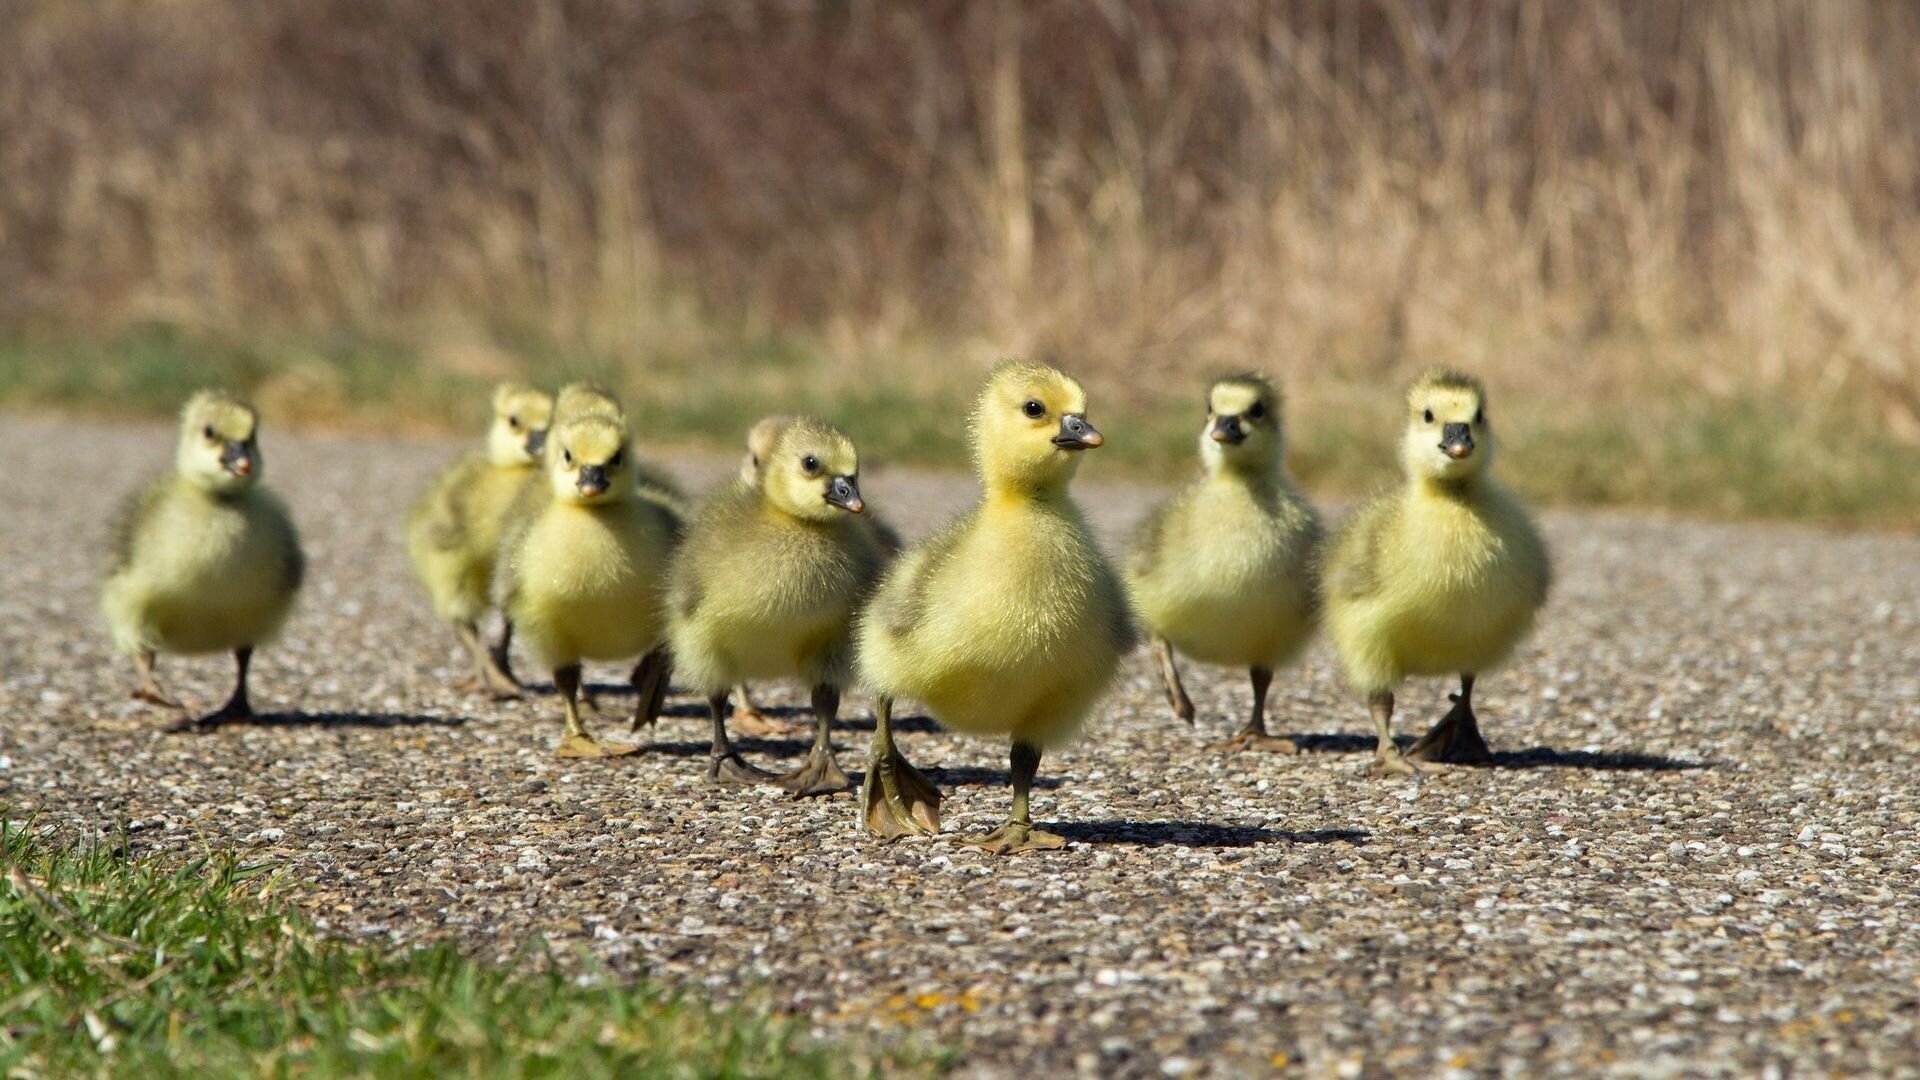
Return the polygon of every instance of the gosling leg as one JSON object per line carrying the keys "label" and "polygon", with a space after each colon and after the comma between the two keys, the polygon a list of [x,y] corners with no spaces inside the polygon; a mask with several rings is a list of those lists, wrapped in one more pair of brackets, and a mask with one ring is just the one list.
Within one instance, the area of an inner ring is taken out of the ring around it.
{"label": "gosling leg", "polygon": [[774,775],[757,768],[742,759],[731,743],[726,728],[728,702],[726,692],[709,697],[712,732],[712,745],[708,767],[708,779],[713,782],[728,784],[753,784],[775,779]]}
{"label": "gosling leg", "polygon": [[555,757],[566,759],[600,758],[629,755],[637,752],[639,747],[631,744],[604,743],[597,740],[587,731],[580,718],[579,701],[582,673],[578,663],[554,670],[553,683],[561,691],[564,716],[563,738],[555,751]]}
{"label": "gosling leg", "polygon": [[1411,760],[1449,764],[1486,765],[1492,763],[1493,757],[1479,730],[1471,704],[1471,695],[1476,676],[1471,673],[1462,673],[1460,693],[1448,696],[1453,705],[1445,716],[1406,752]]}
{"label": "gosling leg", "polygon": [[522,687],[502,665],[501,661],[505,651],[505,644],[489,650],[476,623],[471,620],[462,620],[455,623],[456,635],[467,652],[474,667],[474,673],[457,684],[457,688],[465,692],[483,693],[496,700],[509,700],[521,696]]}
{"label": "gosling leg", "polygon": [[790,723],[768,715],[759,710],[751,698],[748,684],[740,683],[733,691],[736,704],[732,716],[732,725],[744,735],[758,737],[780,737],[793,734],[799,729]]}
{"label": "gosling leg", "polygon": [[815,720],[815,738],[807,759],[799,768],[778,778],[775,783],[794,794],[796,798],[834,794],[846,790],[849,780],[837,761],[830,739],[831,724],[837,715],[841,695],[838,687],[820,685],[813,688],[811,701]]}
{"label": "gosling leg", "polygon": [[236,664],[236,680],[234,688],[228,700],[220,709],[196,719],[184,720],[172,729],[176,731],[210,728],[224,723],[249,721],[256,717],[248,699],[248,677],[252,651],[252,646],[244,646],[233,650]]}
{"label": "gosling leg", "polygon": [[1033,850],[1050,850],[1064,848],[1067,842],[1062,836],[1035,828],[1032,824],[1029,809],[1029,794],[1042,754],[1039,747],[1016,740],[1011,747],[1011,775],[1013,791],[1013,806],[1007,821],[991,832],[980,836],[966,838],[962,842],[993,854],[1008,854]]}
{"label": "gosling leg", "polygon": [[156,675],[156,656],[152,650],[143,650],[134,656],[135,665],[141,681],[131,696],[137,700],[167,708],[185,711],[185,707],[182,702],[168,693],[159,685]]}
{"label": "gosling leg", "polygon": [[869,832],[883,839],[892,840],[907,836],[932,836],[940,831],[939,805],[941,796],[937,788],[904,758],[895,745],[891,729],[892,699],[880,695],[874,702],[875,732],[868,758],[866,775],[861,790],[863,819]]}
{"label": "gosling leg", "polygon": [[654,725],[663,711],[671,674],[672,658],[663,645],[644,655],[636,665],[629,679],[636,691],[635,709],[629,729],[634,732]]}
{"label": "gosling leg", "polygon": [[1270,669],[1256,666],[1249,669],[1253,692],[1253,705],[1249,720],[1232,738],[1212,745],[1210,749],[1231,752],[1251,750],[1283,754],[1297,754],[1300,748],[1292,739],[1269,735],[1265,725],[1265,705],[1273,675]]}
{"label": "gosling leg", "polygon": [[1185,690],[1179,673],[1173,648],[1167,640],[1156,635],[1152,639],[1152,649],[1159,665],[1169,704],[1177,717],[1192,726],[1195,720],[1196,710]]}
{"label": "gosling leg", "polygon": [[1420,769],[1402,755],[1393,740],[1391,732],[1391,720],[1394,709],[1394,694],[1390,691],[1379,691],[1369,697],[1369,705],[1377,733],[1376,754],[1367,769],[1367,775],[1374,778],[1417,775]]}
{"label": "gosling leg", "polygon": [[487,652],[489,690],[498,697],[519,697],[524,688],[512,671],[511,649],[514,627],[511,618],[503,618],[498,638]]}

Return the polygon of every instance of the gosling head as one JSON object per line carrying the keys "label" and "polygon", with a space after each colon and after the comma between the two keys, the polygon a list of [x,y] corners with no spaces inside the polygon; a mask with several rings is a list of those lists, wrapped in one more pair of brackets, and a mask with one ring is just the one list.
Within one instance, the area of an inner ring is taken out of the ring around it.
{"label": "gosling head", "polygon": [[854,445],[846,435],[833,426],[810,418],[793,418],[784,424],[760,467],[761,487],[767,502],[783,512],[802,520],[827,521],[842,513],[861,513],[865,506],[858,487],[858,459]]}
{"label": "gosling head", "polygon": [[240,491],[260,480],[264,464],[257,440],[258,417],[252,406],[220,391],[204,391],[191,398],[183,409],[176,461],[178,472],[207,491],[224,494]]}
{"label": "gosling head", "polygon": [[604,416],[589,415],[574,417],[555,426],[548,437],[546,462],[550,485],[556,501],[577,505],[595,505],[615,501],[634,489],[628,433],[624,425]]}
{"label": "gosling head", "polygon": [[1200,439],[1201,457],[1209,468],[1270,468],[1279,461],[1283,447],[1282,402],[1279,392],[1265,376],[1256,372],[1220,378],[1210,386],[1207,396],[1207,422]]}
{"label": "gosling head", "polygon": [[555,426],[581,416],[600,416],[623,425],[626,421],[624,409],[617,396],[600,384],[588,381],[577,381],[563,386],[556,395],[552,415]]}
{"label": "gosling head", "polygon": [[1076,470],[1081,452],[1101,446],[1105,438],[1088,420],[1085,390],[1075,379],[1053,368],[1029,362],[1004,362],[991,373],[975,404],[971,425],[975,460],[987,487],[1036,491],[1062,487]]}
{"label": "gosling head", "polygon": [[1406,428],[1401,445],[1402,463],[1410,477],[1451,483],[1467,481],[1479,475],[1490,465],[1494,441],[1487,419],[1484,390],[1477,378],[1451,371],[1437,370],[1419,378],[1408,391]]}
{"label": "gosling head", "polygon": [[528,465],[539,460],[553,414],[554,402],[550,395],[527,385],[515,383],[503,383],[495,388],[492,399],[493,420],[489,430],[487,446],[488,459],[495,467],[508,468]]}
{"label": "gosling head", "polygon": [[761,418],[750,430],[746,439],[747,452],[741,464],[740,473],[742,481],[750,485],[759,484],[762,465],[769,457],[781,432],[794,418],[783,414],[775,414]]}

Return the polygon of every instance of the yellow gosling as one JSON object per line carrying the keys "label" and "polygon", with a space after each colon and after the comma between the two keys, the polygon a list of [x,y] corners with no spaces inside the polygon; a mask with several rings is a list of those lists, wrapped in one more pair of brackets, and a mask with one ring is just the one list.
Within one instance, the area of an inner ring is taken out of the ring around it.
{"label": "yellow gosling", "polygon": [[304,575],[304,559],[294,526],[283,504],[260,485],[264,463],[258,439],[258,417],[252,406],[219,392],[202,392],[184,407],[173,472],[141,489],[124,504],[113,529],[110,569],[101,588],[102,611],[116,648],[133,658],[141,679],[135,698],[172,708],[183,707],[160,687],[155,675],[156,652],[192,655],[231,650],[236,662],[236,683],[228,701],[218,711],[181,726],[206,726],[253,717],[247,689],[252,650],[274,639],[291,609]]}
{"label": "yellow gosling", "polygon": [[[668,604],[669,633],[675,668],[688,686],[709,698],[713,738],[708,777],[719,782],[747,783],[770,780],[802,797],[845,791],[848,781],[833,755],[829,730],[852,672],[852,624],[855,610],[880,573],[886,555],[860,517],[865,508],[858,486],[858,457],[852,441],[830,425],[807,417],[786,421],[761,459],[758,484],[737,481],[707,500],[697,513],[673,562]],[[791,773],[776,778],[744,762],[731,745],[726,728],[727,689],[747,678],[791,678],[811,686],[816,735],[806,763]]]}
{"label": "yellow gosling", "polygon": [[499,698],[517,697],[521,689],[510,668],[511,621],[503,622],[500,638],[491,649],[484,644],[479,625],[491,604],[493,573],[507,515],[523,486],[539,477],[538,461],[553,411],[552,396],[523,384],[504,383],[495,388],[485,451],[467,456],[439,475],[407,520],[407,547],[415,572],[429,592],[437,616],[452,625],[475,670],[460,688],[485,692]]}
{"label": "yellow gosling", "polygon": [[[637,747],[598,742],[582,726],[578,705],[582,661],[646,657],[662,644],[665,630],[661,612],[668,563],[674,544],[675,522],[661,506],[640,496],[634,483],[628,433],[623,425],[603,415],[581,415],[559,422],[548,437],[544,470],[551,496],[513,537],[501,563],[499,590],[503,607],[531,652],[550,668],[563,700],[564,730],[557,757],[597,757],[633,753]],[[641,681],[636,719],[649,718],[665,682],[664,663],[656,670],[658,686]]]}
{"label": "yellow gosling", "polygon": [[[1492,760],[1470,705],[1475,676],[1503,662],[1529,631],[1549,589],[1550,569],[1546,546],[1521,503],[1487,475],[1495,443],[1481,383],[1468,376],[1438,370],[1421,378],[1410,388],[1400,456],[1407,478],[1402,488],[1370,501],[1336,537],[1325,570],[1326,619],[1349,683],[1366,696],[1377,733],[1377,752],[1368,770],[1373,776],[1410,775],[1418,771],[1413,762],[1486,763]],[[1395,690],[1407,676],[1457,674],[1462,683],[1451,710],[1403,757],[1390,736]]]}
{"label": "yellow gosling", "polygon": [[1032,826],[1029,793],[1044,749],[1074,737],[1113,681],[1121,658],[1136,642],[1123,584],[1096,545],[1067,489],[1083,451],[1103,445],[1103,437],[1088,421],[1086,396],[1080,384],[1054,368],[1011,361],[994,370],[977,400],[971,422],[974,459],[985,491],[976,509],[927,540],[908,549],[885,576],[857,625],[862,678],[876,691],[876,730],[862,796],[867,828],[884,838],[938,833],[940,793],[900,753],[891,735],[891,710],[895,698],[917,698],[945,726],[966,734],[1010,739],[1013,806],[1004,825],[968,842],[996,853],[1063,847],[1065,838]]}
{"label": "yellow gosling", "polygon": [[1268,734],[1265,722],[1266,699],[1274,671],[1298,657],[1316,629],[1318,600],[1313,571],[1323,535],[1319,519],[1281,471],[1284,442],[1281,395],[1265,377],[1251,373],[1218,380],[1207,391],[1207,422],[1200,437],[1201,477],[1154,508],[1138,531],[1125,569],[1135,605],[1148,628],[1172,709],[1191,725],[1195,712],[1180,680],[1174,650],[1201,662],[1248,669],[1254,694],[1250,717],[1235,737],[1214,748],[1295,753],[1294,741]]}

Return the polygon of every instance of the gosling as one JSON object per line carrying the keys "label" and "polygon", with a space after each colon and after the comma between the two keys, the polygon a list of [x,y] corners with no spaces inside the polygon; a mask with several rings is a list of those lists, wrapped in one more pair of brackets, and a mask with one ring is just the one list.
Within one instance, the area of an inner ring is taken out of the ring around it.
{"label": "gosling", "polygon": [[260,485],[264,463],[258,439],[258,415],[250,405],[220,392],[201,392],[183,408],[174,472],[137,491],[123,506],[112,533],[110,568],[101,590],[102,611],[116,649],[132,657],[141,681],[133,697],[166,708],[185,709],[160,686],[156,676],[156,652],[194,655],[231,650],[236,663],[236,683],[223,707],[175,729],[251,719],[254,715],[247,691],[252,650],[276,637],[292,607],[303,579],[305,562],[294,525],[282,503]]}
{"label": "gosling", "polygon": [[[562,386],[555,397],[552,421],[554,427],[579,417],[601,417],[627,430],[629,423],[625,407],[613,393],[601,384],[589,381],[575,381]],[[637,459],[629,449],[627,456],[635,493],[670,524],[676,539],[689,508],[683,492],[662,472]],[[639,696],[630,725],[635,732],[654,723],[665,703],[671,664],[664,651],[642,657],[629,677]],[[540,470],[524,484],[507,513],[502,532],[501,551],[517,548],[528,527],[552,501],[554,488],[547,475],[545,456]],[[581,700],[598,713],[598,705],[591,691],[583,690]]]}
{"label": "gosling", "polygon": [[[852,624],[855,610],[880,573],[886,554],[859,516],[866,509],[858,488],[858,458],[852,440],[830,425],[805,417],[785,422],[760,462],[758,485],[739,480],[709,499],[697,513],[672,564],[668,603],[669,638],[675,667],[689,686],[707,696],[711,712],[712,744],[708,774],[714,781],[744,783],[770,780],[801,797],[845,791],[848,781],[833,754],[829,733],[852,669]],[[747,678],[799,678],[811,686],[815,741],[803,766],[776,778],[744,762],[730,743],[726,728],[727,690]]]}
{"label": "gosling", "polygon": [[[770,457],[776,441],[784,427],[796,418],[787,414],[771,414],[760,419],[749,430],[746,441],[747,449],[739,469],[739,482],[756,487],[760,482],[762,462]],[[784,722],[763,713],[753,702],[748,684],[743,682],[734,688],[736,706],[732,714],[734,729],[749,735],[774,736],[792,734],[794,729]],[[868,508],[859,519],[873,535],[890,559],[904,546],[898,532],[875,512]]]}
{"label": "gosling", "polygon": [[[1477,379],[1438,370],[1415,381],[1407,396],[1407,417],[1399,454],[1407,482],[1366,505],[1335,539],[1325,570],[1326,616],[1336,650],[1351,686],[1366,696],[1377,733],[1377,750],[1368,772],[1373,776],[1413,775],[1418,761],[1483,765],[1493,760],[1472,711],[1471,696],[1477,674],[1502,663],[1529,631],[1549,590],[1550,566],[1546,546],[1521,503],[1487,476],[1495,442],[1486,410],[1486,394]],[[1446,716],[1402,755],[1390,735],[1396,689],[1406,676],[1459,674],[1461,688]]]}
{"label": "gosling", "polygon": [[948,728],[968,734],[1010,737],[1013,807],[1004,825],[968,842],[995,854],[1064,847],[1064,837],[1033,827],[1029,792],[1044,750],[1074,736],[1112,683],[1122,657],[1136,642],[1123,584],[1095,543],[1067,489],[1083,452],[1103,445],[1103,437],[1086,418],[1086,395],[1079,383],[1055,369],[1024,362],[1005,362],[993,372],[978,398],[971,422],[973,453],[984,490],[982,501],[962,519],[906,551],[883,578],[857,626],[862,679],[876,692],[876,726],[862,798],[868,830],[884,838],[938,833],[940,793],[900,753],[892,738],[891,713],[895,698],[917,698]]}
{"label": "gosling", "polygon": [[1170,704],[1177,716],[1192,725],[1196,712],[1181,682],[1174,650],[1204,663],[1240,666],[1249,671],[1254,696],[1249,719],[1236,735],[1213,749],[1297,753],[1294,741],[1268,734],[1265,721],[1266,700],[1274,671],[1298,657],[1315,630],[1318,603],[1313,571],[1323,535],[1318,516],[1288,481],[1281,468],[1284,444],[1281,395],[1263,375],[1245,374],[1218,380],[1208,390],[1206,424],[1199,438],[1202,477],[1154,508],[1137,533],[1125,569],[1134,603],[1148,629]]}
{"label": "gosling", "polygon": [[[519,528],[502,556],[498,588],[501,604],[533,654],[549,667],[562,697],[564,728],[556,756],[564,758],[608,757],[637,752],[637,746],[600,742],[587,732],[578,713],[582,662],[648,656],[664,642],[661,612],[667,568],[677,527],[667,510],[640,495],[632,473],[632,455],[626,427],[608,416],[588,413],[561,420],[548,436],[544,469],[550,497]],[[656,704],[666,678],[663,666],[656,687],[641,681],[636,719]]]}
{"label": "gosling", "polygon": [[541,477],[538,463],[553,410],[552,396],[528,386],[506,382],[495,388],[485,452],[467,456],[440,475],[408,517],[407,548],[417,576],[428,589],[437,616],[452,625],[475,670],[460,688],[504,699],[517,697],[523,689],[510,670],[511,621],[503,621],[500,637],[491,648],[485,645],[478,625],[490,606],[493,573],[508,511],[524,485]]}

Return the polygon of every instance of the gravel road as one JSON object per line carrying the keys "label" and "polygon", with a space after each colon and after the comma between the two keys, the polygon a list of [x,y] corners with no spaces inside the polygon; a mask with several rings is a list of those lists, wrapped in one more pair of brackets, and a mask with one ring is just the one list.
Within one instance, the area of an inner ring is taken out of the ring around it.
{"label": "gravel road", "polygon": [[[310,585],[282,643],[255,659],[254,699],[265,719],[194,736],[156,733],[168,717],[129,699],[131,667],[111,655],[93,607],[107,513],[124,492],[170,458],[170,430],[0,414],[8,465],[0,474],[0,805],[64,829],[129,823],[138,852],[232,848],[285,866],[286,892],[338,931],[403,942],[450,935],[485,953],[508,954],[532,935],[729,999],[767,997],[829,1035],[938,1042],[960,1049],[962,1074],[1241,1075],[1280,1068],[1305,1075],[1743,1075],[1818,1072],[1920,1075],[1920,538],[1783,526],[1703,524],[1623,513],[1548,513],[1558,586],[1534,640],[1475,692],[1497,767],[1445,770],[1416,781],[1367,781],[1367,715],[1339,685],[1324,645],[1276,681],[1272,724],[1308,744],[1297,758],[1208,753],[1242,719],[1244,676],[1190,668],[1199,732],[1170,720],[1142,653],[1084,743],[1046,759],[1034,817],[1074,841],[1066,852],[996,860],[948,842],[878,845],[857,828],[852,796],[795,803],[776,790],[719,790],[704,783],[705,725],[693,701],[677,695],[649,753],[617,762],[556,762],[554,699],[495,705],[456,694],[457,652],[409,576],[398,531],[404,508],[458,444],[267,434],[268,479],[290,501],[310,552]],[[988,828],[1006,811],[1005,746],[955,738],[910,718],[902,746],[947,792],[948,831]],[[966,477],[872,469],[862,489],[910,535],[924,531],[971,497]],[[1156,492],[1123,484],[1094,457],[1076,490],[1110,540],[1136,519]],[[164,661],[167,684],[210,708],[228,689],[227,660]],[[1446,685],[1427,680],[1403,693],[1401,732],[1412,737],[1444,709]],[[856,694],[838,736],[844,765],[857,774],[871,720]],[[763,764],[801,755],[800,735],[743,744]],[[732,462],[694,457],[671,464],[692,485],[714,481]],[[798,688],[766,688],[773,705],[800,706]],[[631,698],[607,685],[608,728]]]}

